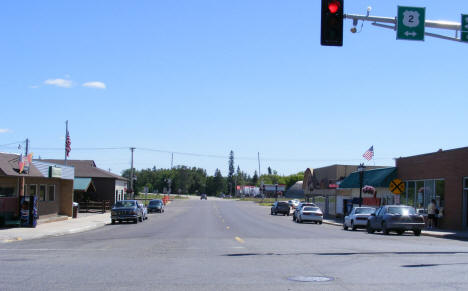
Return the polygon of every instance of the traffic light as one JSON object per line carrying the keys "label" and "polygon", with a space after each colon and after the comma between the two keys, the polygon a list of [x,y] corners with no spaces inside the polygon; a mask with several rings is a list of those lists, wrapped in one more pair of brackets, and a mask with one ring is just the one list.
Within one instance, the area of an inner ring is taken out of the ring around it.
{"label": "traffic light", "polygon": [[344,0],[322,0],[321,21],[321,45],[326,46],[343,46],[343,10]]}

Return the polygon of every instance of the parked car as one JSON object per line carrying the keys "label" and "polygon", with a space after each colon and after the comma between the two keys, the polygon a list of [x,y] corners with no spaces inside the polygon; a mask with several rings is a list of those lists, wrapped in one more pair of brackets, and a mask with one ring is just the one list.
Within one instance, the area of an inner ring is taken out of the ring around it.
{"label": "parked car", "polygon": [[289,200],[288,203],[292,209],[295,209],[300,203],[300,201],[296,199],[292,199],[294,200]]}
{"label": "parked car", "polygon": [[136,200],[122,200],[116,202],[111,211],[111,223],[114,224],[117,220],[120,224],[123,221],[133,221],[134,223],[138,223],[138,221],[143,221],[142,210],[138,204]]}
{"label": "parked car", "polygon": [[371,215],[371,214],[375,212],[376,209],[372,207],[355,207],[351,212],[349,215],[345,216],[343,226],[344,229],[347,230],[350,228],[354,231],[358,228],[366,228],[368,219]]}
{"label": "parked car", "polygon": [[298,206],[296,208],[293,213],[293,221],[297,221],[297,218],[300,211],[302,207],[307,206],[317,206],[313,203],[305,202],[300,202]]}
{"label": "parked car", "polygon": [[147,208],[149,213],[156,212],[163,213],[165,208],[165,206],[162,200],[156,199],[150,201]]}
{"label": "parked car", "polygon": [[300,210],[297,217],[296,222],[301,223],[305,221],[311,221],[317,224],[322,224],[323,218],[323,214],[320,208],[315,206],[303,206]]}
{"label": "parked car", "polygon": [[201,194],[200,199],[202,200],[204,200],[202,199],[207,200],[207,195],[205,194]]}
{"label": "parked car", "polygon": [[390,231],[396,231],[400,235],[409,230],[413,231],[414,235],[419,236],[423,227],[425,226],[424,220],[422,215],[418,214],[414,208],[410,206],[400,205],[387,205],[381,207],[368,218],[367,227],[367,233],[373,233],[376,231],[382,231],[384,235],[388,235]]}
{"label": "parked car", "polygon": [[148,214],[147,207],[142,203],[138,203],[138,204],[142,211],[142,221],[146,220],[147,218],[148,220],[147,212]]}
{"label": "parked car", "polygon": [[276,203],[272,204],[271,211],[271,215],[277,215],[278,213],[289,216],[290,214],[290,207],[288,203],[286,202],[274,202]]}

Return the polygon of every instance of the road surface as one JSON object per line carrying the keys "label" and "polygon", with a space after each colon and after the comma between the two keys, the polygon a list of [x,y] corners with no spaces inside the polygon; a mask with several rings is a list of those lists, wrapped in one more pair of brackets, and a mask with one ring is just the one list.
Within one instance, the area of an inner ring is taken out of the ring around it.
{"label": "road surface", "polygon": [[435,290],[466,290],[468,283],[468,242],[421,236],[417,238],[410,233],[402,236],[395,235],[368,234],[364,231],[345,231],[338,226],[293,223],[290,216],[270,216],[268,208],[255,205],[251,202],[210,199],[206,200],[176,200],[168,206],[164,214],[152,214],[144,223],[107,225],[99,229],[77,234],[26,241],[21,241],[0,245],[0,290],[7,290],[181,290],[399,290],[408,289]]}

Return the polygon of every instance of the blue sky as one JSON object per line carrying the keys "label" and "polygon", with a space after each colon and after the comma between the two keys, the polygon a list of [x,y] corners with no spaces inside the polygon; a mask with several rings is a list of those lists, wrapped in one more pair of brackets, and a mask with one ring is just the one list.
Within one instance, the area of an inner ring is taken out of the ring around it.
{"label": "blue sky", "polygon": [[[0,10],[0,92],[3,109],[0,120],[0,146],[30,138],[35,157],[63,158],[65,120],[69,120],[69,127],[72,143],[71,159],[94,159],[99,167],[118,173],[130,165],[130,146],[135,146],[135,168],[170,167],[171,151],[212,155],[216,157],[175,154],[173,163],[206,168],[211,175],[217,167],[227,173],[229,151],[233,149],[239,168],[251,174],[257,169],[257,151],[261,154],[262,173],[268,165],[282,174],[338,163],[353,164],[363,162],[362,153],[374,144],[376,165],[394,165],[393,158],[467,146],[468,102],[467,89],[468,45],[429,37],[423,42],[397,40],[394,31],[365,24],[361,33],[350,34],[351,20],[345,21],[344,47],[320,47],[320,1],[233,0],[229,1],[200,0],[160,1],[83,1],[4,1]],[[398,5],[426,7],[426,19],[460,21],[460,13],[468,13],[468,1],[451,1],[449,6],[442,1],[377,1],[347,0],[344,13],[365,14],[367,6],[372,6],[371,15],[395,17]],[[15,145],[0,147],[2,152],[17,152]],[[95,150],[86,149],[118,147],[123,149]],[[168,152],[147,151],[142,148],[161,150]],[[439,31],[454,36],[453,32]]]}

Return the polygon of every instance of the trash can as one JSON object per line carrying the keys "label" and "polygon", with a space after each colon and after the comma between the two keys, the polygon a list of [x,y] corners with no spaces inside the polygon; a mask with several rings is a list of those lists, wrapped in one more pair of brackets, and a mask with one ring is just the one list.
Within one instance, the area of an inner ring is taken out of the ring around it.
{"label": "trash can", "polygon": [[73,209],[72,218],[77,218],[78,211],[79,207],[79,203],[75,202],[73,202]]}

